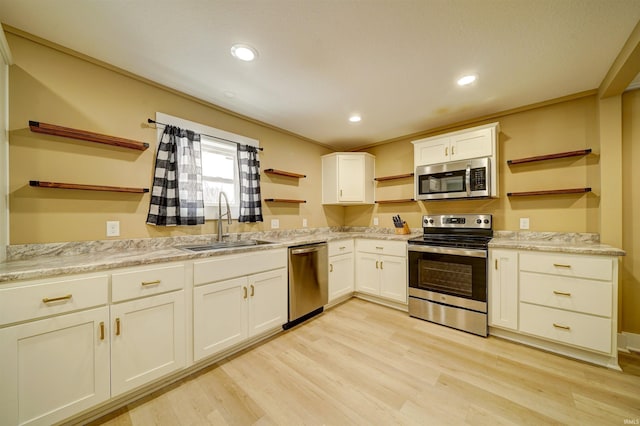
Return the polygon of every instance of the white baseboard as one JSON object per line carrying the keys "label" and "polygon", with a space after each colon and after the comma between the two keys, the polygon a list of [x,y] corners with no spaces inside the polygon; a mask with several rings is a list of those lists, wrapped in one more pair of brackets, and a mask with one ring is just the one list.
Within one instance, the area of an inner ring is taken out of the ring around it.
{"label": "white baseboard", "polygon": [[622,332],[618,334],[618,350],[627,353],[631,351],[638,353],[640,353],[640,334],[630,333],[626,332]]}

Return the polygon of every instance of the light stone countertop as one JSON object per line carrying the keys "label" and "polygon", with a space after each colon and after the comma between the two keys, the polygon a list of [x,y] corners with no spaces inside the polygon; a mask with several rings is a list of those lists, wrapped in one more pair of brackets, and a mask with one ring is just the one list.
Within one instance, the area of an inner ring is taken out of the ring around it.
{"label": "light stone countertop", "polygon": [[[192,252],[179,248],[180,246],[204,244],[215,241],[215,235],[170,237],[127,240],[109,240],[61,243],[16,245],[8,248],[8,261],[0,263],[0,284],[16,281],[51,277],[70,274],[89,273],[121,268],[167,262],[201,259],[232,254],[269,250],[319,242],[358,238],[404,241],[422,235],[422,228],[412,229],[412,233],[407,235],[396,235],[392,228],[339,227],[296,230],[271,231],[256,233],[232,234],[229,239],[257,239],[272,242],[272,244],[229,248],[199,252]],[[489,249],[496,248],[595,255],[624,256],[624,250],[600,243],[598,234],[516,232],[506,231],[495,231],[493,240],[489,243]]]}
{"label": "light stone countertop", "polygon": [[276,249],[319,242],[325,242],[354,238],[365,238],[404,241],[422,234],[420,229],[409,235],[395,235],[391,229],[375,228],[363,228],[337,229],[322,228],[312,230],[272,231],[261,233],[247,233],[231,235],[230,239],[257,239],[273,243],[251,246],[244,246],[198,252],[193,252],[179,248],[180,246],[204,244],[215,241],[215,236],[194,236],[140,239],[136,240],[111,240],[10,246],[8,252],[8,261],[0,263],[0,284],[21,280],[36,279],[72,274],[97,272],[120,268],[167,262],[192,260],[234,254]]}
{"label": "light stone countertop", "polygon": [[590,255],[621,256],[627,255],[624,250],[608,245],[600,243],[598,234],[588,233],[566,233],[544,232],[526,232],[494,231],[494,237],[489,244],[489,249],[496,249],[498,248],[530,251],[549,252]]}

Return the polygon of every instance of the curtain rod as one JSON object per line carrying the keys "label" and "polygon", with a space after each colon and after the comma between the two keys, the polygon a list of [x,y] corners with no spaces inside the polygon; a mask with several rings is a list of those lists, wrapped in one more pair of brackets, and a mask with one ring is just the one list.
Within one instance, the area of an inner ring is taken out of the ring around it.
{"label": "curtain rod", "polygon": [[[242,144],[234,141],[219,137],[202,133],[200,134],[211,138],[212,138],[224,141],[238,145],[244,145]],[[158,122],[149,118],[146,120],[151,124],[161,125],[166,127],[168,124]],[[259,151],[263,151],[263,147],[256,147]]]}

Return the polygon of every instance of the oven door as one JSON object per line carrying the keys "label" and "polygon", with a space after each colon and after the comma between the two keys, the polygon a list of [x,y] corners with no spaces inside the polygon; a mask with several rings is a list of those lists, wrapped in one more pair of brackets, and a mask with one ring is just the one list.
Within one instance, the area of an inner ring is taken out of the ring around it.
{"label": "oven door", "polygon": [[409,296],[411,296],[485,313],[487,312],[487,251],[466,249],[450,248],[410,244],[408,250],[408,276]]}

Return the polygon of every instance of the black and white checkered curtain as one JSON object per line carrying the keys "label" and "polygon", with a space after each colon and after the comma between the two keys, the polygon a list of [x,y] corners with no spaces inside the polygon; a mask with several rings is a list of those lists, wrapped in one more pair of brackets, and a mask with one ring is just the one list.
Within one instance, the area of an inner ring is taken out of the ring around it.
{"label": "black and white checkered curtain", "polygon": [[189,225],[197,225],[204,224],[204,203],[202,185],[202,168],[200,135],[188,130],[184,130],[173,126],[165,126],[157,152],[153,186],[147,222],[148,224],[164,226]]}
{"label": "black and white checkered curtain", "polygon": [[240,186],[240,201],[239,222],[262,222],[263,220],[261,209],[260,178],[259,170],[260,165],[257,148],[246,145],[238,145],[238,155]]}

